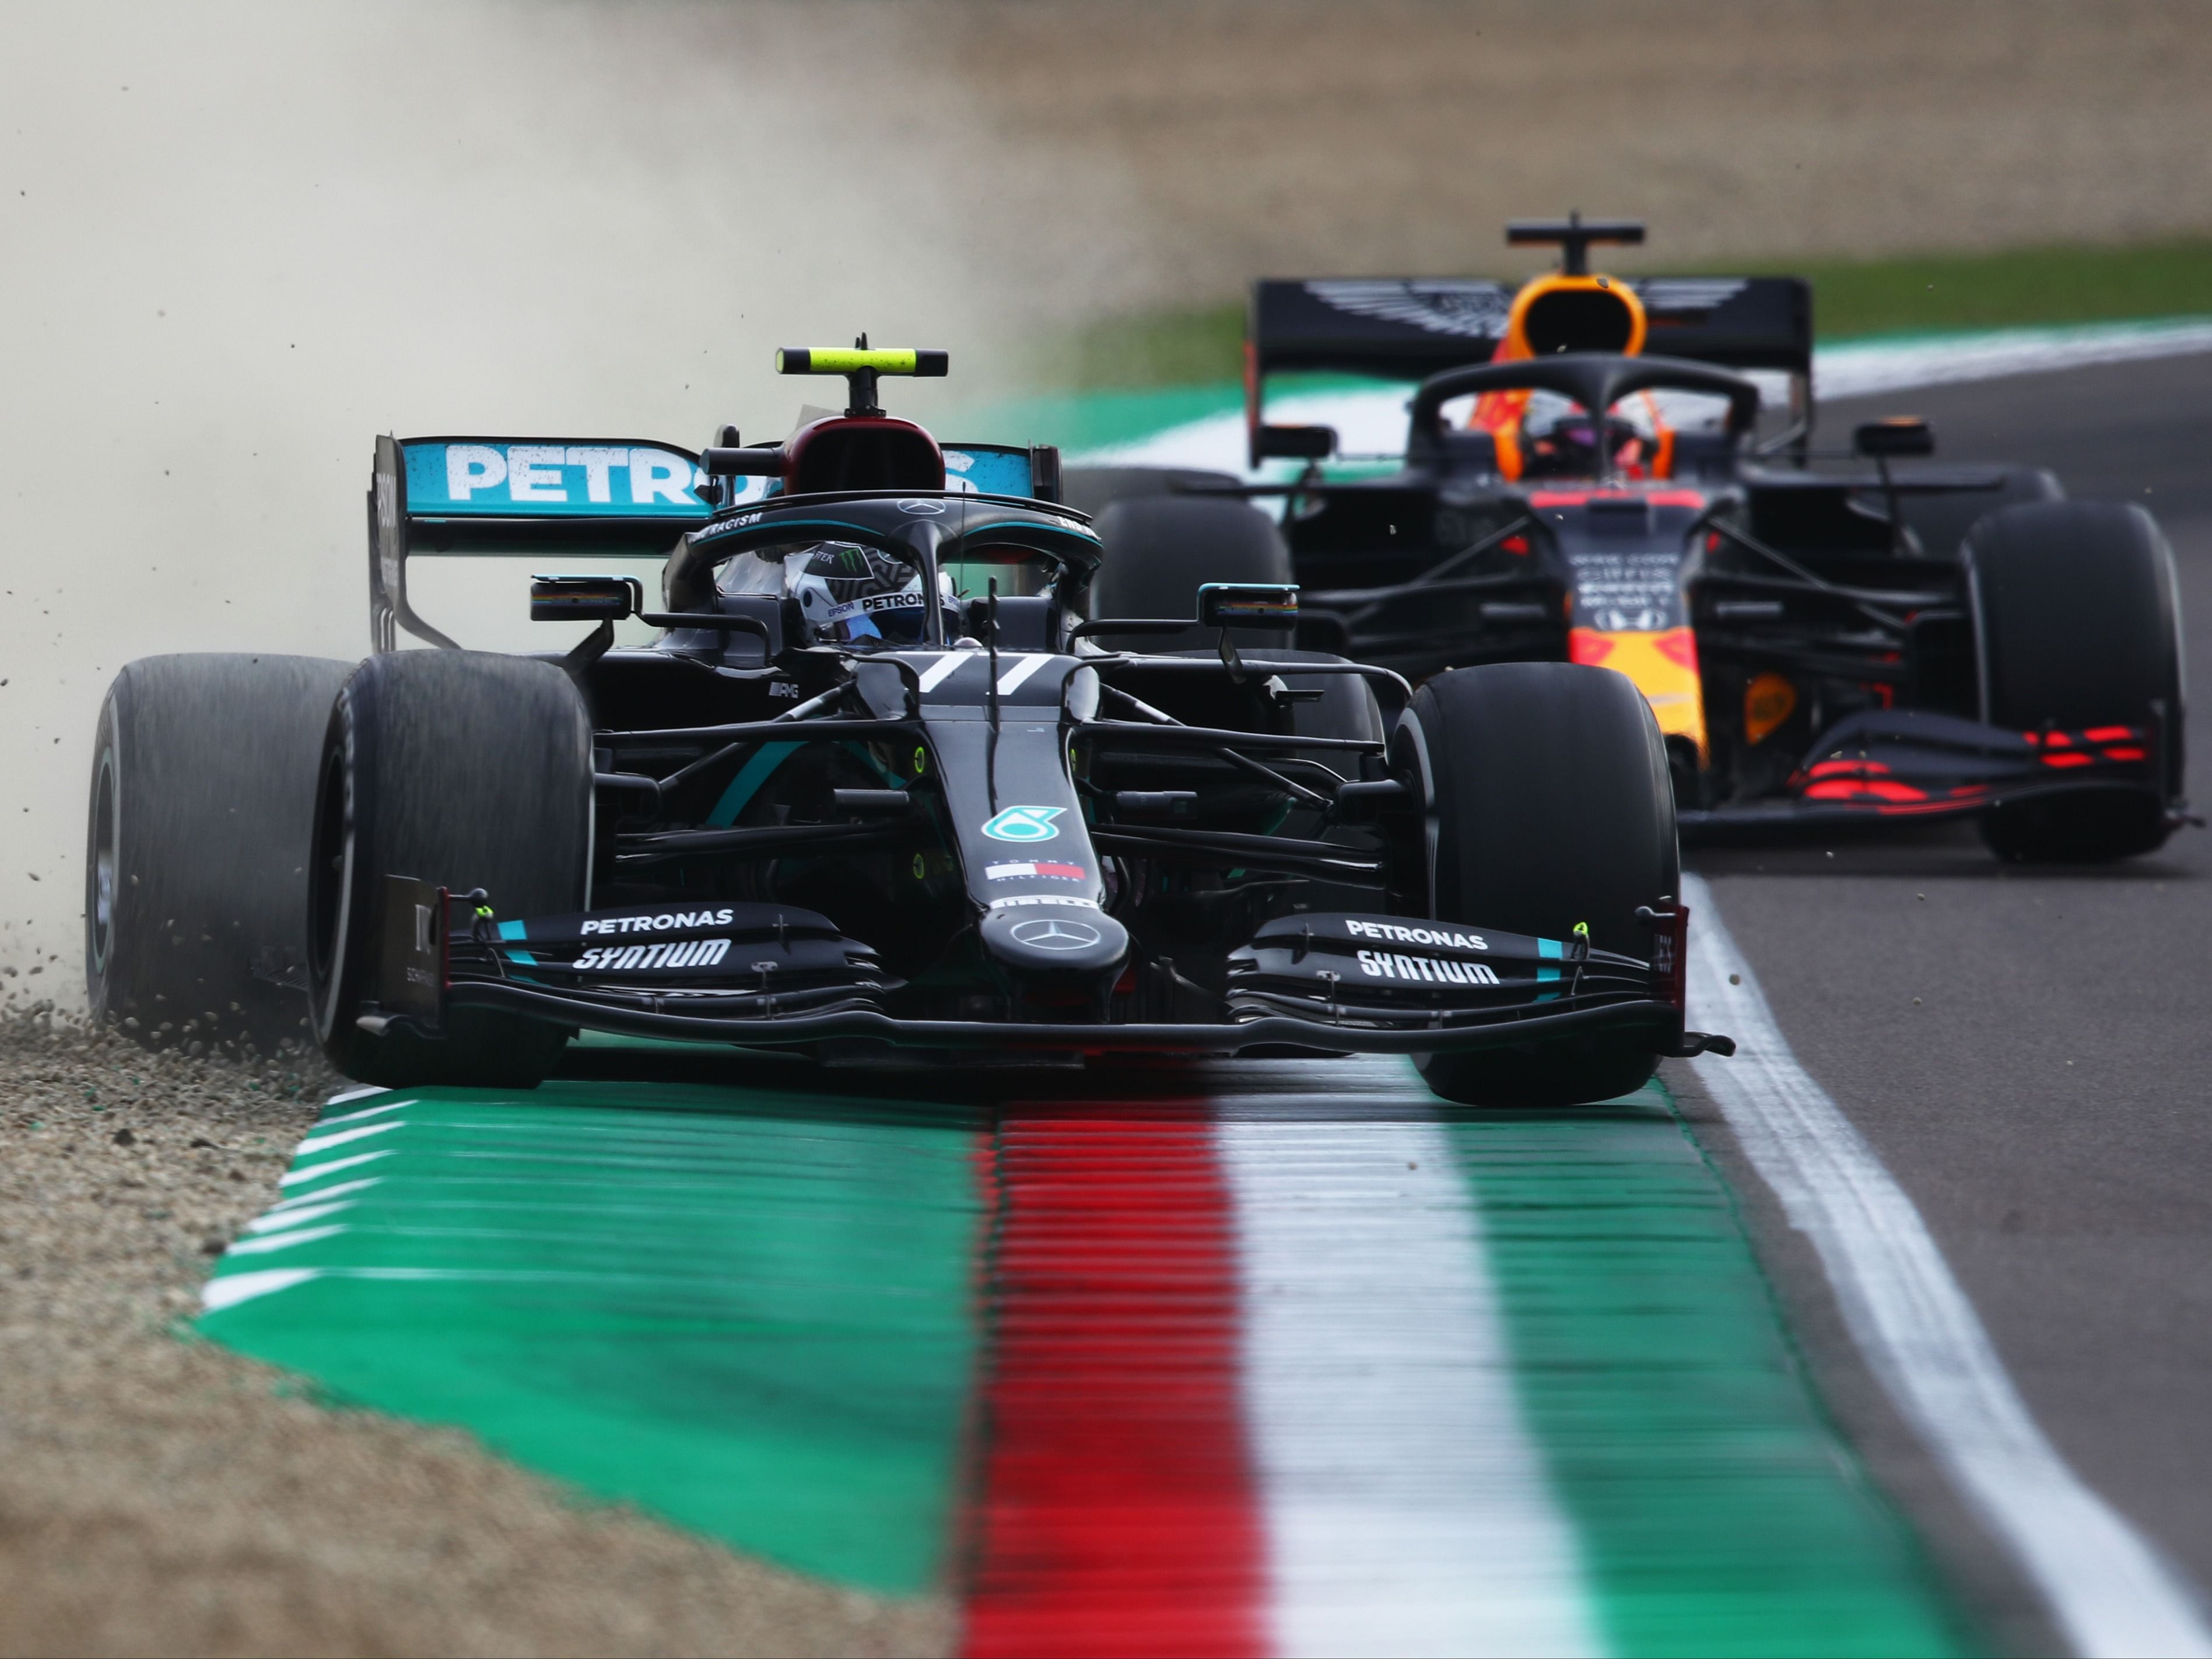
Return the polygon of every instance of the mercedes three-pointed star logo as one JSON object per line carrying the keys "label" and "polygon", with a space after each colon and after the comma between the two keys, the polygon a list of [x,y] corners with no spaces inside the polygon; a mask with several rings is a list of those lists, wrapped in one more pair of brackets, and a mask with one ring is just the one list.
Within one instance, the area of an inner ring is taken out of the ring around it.
{"label": "mercedes three-pointed star logo", "polygon": [[1055,918],[1043,918],[1021,921],[1011,930],[1014,940],[1031,948],[1050,951],[1074,951],[1095,946],[1103,938],[1099,931],[1087,923]]}

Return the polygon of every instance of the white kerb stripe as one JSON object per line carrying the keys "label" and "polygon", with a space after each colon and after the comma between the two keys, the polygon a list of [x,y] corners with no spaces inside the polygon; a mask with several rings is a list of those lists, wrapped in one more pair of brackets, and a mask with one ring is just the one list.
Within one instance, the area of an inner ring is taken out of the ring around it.
{"label": "white kerb stripe", "polygon": [[297,1184],[321,1178],[349,1168],[356,1167],[394,1155],[392,1150],[386,1149],[328,1160],[321,1164],[304,1168],[295,1168],[279,1177],[280,1188],[289,1188]]}
{"label": "white kerb stripe", "polygon": [[295,1207],[279,1205],[246,1224],[243,1231],[249,1235],[264,1235],[289,1228],[301,1226],[331,1214],[340,1212],[354,1207],[357,1200],[341,1200],[326,1203],[310,1203]]}
{"label": "white kerb stripe", "polygon": [[1740,1048],[1734,1059],[1702,1058],[1694,1065],[1753,1164],[1781,1200],[1791,1224],[1813,1240],[1854,1338],[1887,1391],[1991,1529],[2011,1547],[2076,1650],[2087,1656],[2212,1656],[2212,1638],[2186,1586],[2128,1522],[2074,1474],[2036,1424],[1914,1205],[1826,1092],[1797,1063],[1750,970],[1717,916],[1710,887],[1696,876],[1684,877],[1684,897],[1692,911],[1688,988],[1692,1024],[1734,1036]]}
{"label": "white kerb stripe", "polygon": [[342,1234],[348,1230],[343,1224],[321,1226],[310,1226],[265,1235],[243,1237],[230,1244],[225,1253],[226,1256],[267,1254]]}
{"label": "white kerb stripe", "polygon": [[1286,1656],[1586,1654],[1601,1650],[1574,1535],[1554,1498],[1516,1399],[1513,1366],[1471,1196],[1443,1133],[1431,1121],[1297,1121],[1263,1116],[1276,1097],[1244,1121],[1230,1115],[1216,1127],[1216,1146],[1235,1204],[1243,1310],[1242,1385],[1270,1565],[1269,1615],[1276,1651]]}
{"label": "white kerb stripe", "polygon": [[1010,695],[1051,659],[1049,653],[1024,654],[1018,659],[1014,665],[1002,672],[997,684],[997,691],[1001,696]]}
{"label": "white kerb stripe", "polygon": [[287,1267],[234,1273],[212,1278],[202,1288],[202,1305],[204,1311],[216,1312],[310,1281],[320,1275],[322,1269]]}
{"label": "white kerb stripe", "polygon": [[267,1215],[292,1212],[300,1208],[319,1205],[345,1194],[356,1192],[381,1184],[382,1178],[371,1176],[339,1183],[313,1192],[281,1199],[270,1206]]}
{"label": "white kerb stripe", "polygon": [[352,1112],[322,1118],[315,1126],[318,1130],[328,1130],[338,1125],[362,1121],[404,1108],[416,1103],[410,1095]]}
{"label": "white kerb stripe", "polygon": [[952,651],[941,653],[935,662],[920,674],[918,683],[920,691],[926,694],[933,690],[959,668],[963,662],[979,658],[981,653]]}
{"label": "white kerb stripe", "polygon": [[311,1135],[302,1139],[295,1149],[295,1157],[303,1157],[369,1137],[382,1134],[405,1126],[404,1121],[393,1120],[389,1121],[337,1130],[326,1133]]}

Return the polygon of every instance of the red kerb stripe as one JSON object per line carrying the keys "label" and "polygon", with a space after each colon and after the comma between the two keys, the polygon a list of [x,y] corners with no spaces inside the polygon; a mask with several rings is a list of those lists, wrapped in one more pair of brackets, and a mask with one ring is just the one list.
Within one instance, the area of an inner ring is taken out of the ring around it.
{"label": "red kerb stripe", "polygon": [[1205,1109],[1146,1106],[1010,1107],[999,1131],[994,1173],[999,1209],[988,1295],[994,1352],[985,1395],[981,1486],[972,1524],[964,1651],[975,1656],[1256,1654],[1263,1650],[1264,1550],[1243,1437],[1238,1389],[1238,1298],[1230,1198],[1215,1162]]}

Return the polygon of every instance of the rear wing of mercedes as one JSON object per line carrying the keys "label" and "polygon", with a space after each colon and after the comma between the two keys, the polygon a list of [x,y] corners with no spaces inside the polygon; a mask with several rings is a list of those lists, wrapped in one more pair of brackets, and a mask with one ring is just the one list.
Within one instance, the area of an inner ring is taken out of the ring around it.
{"label": "rear wing of mercedes", "polygon": [[[448,436],[404,439],[379,437],[368,502],[372,649],[394,650],[400,629],[434,645],[459,649],[459,643],[413,611],[407,595],[407,566],[411,558],[428,556],[653,556],[667,554],[684,534],[707,522],[712,510],[699,491],[708,482],[698,453],[665,443],[628,440]],[[1057,453],[1042,467],[1034,451],[1006,446],[966,444],[944,448],[949,489],[1035,499],[1057,479]],[[742,487],[739,501],[780,493],[780,478],[753,477],[725,481]]]}
{"label": "rear wing of mercedes", "polygon": [[[1264,386],[1268,374],[1320,370],[1415,382],[1445,370],[1488,362],[1504,335],[1517,287],[1481,278],[1335,278],[1297,280],[1264,279],[1254,283],[1248,316],[1245,369],[1247,417],[1253,462],[1277,450],[1264,440]],[[1799,419],[1809,422],[1813,303],[1809,283],[1794,276],[1620,278],[1644,307],[1649,329],[1645,353],[1706,362],[1729,368],[1778,370],[1790,376]]]}

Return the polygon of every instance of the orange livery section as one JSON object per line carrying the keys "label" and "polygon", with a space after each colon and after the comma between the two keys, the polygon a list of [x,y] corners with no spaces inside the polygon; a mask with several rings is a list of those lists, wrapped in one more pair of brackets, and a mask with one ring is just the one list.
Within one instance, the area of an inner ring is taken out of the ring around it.
{"label": "orange livery section", "polygon": [[1603,630],[1577,626],[1569,631],[1570,658],[1574,663],[1609,667],[1629,677],[1651,706],[1663,736],[1687,738],[1696,745],[1701,767],[1706,760],[1707,739],[1701,682],[1693,631],[1687,626],[1654,630]]}

